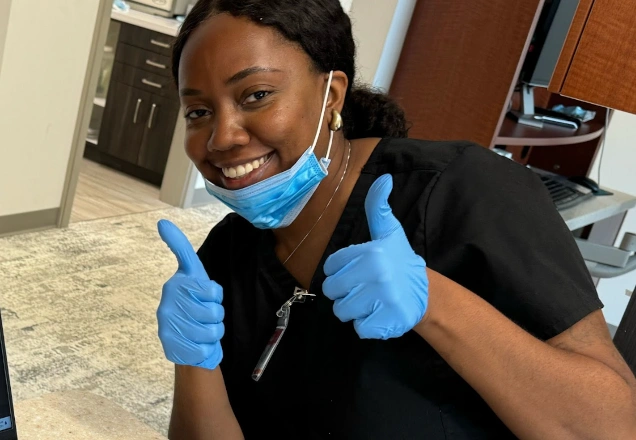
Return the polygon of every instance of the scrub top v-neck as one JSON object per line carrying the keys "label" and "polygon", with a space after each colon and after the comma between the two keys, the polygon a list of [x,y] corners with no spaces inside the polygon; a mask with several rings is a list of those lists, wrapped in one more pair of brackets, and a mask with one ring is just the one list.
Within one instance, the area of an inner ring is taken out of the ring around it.
{"label": "scrub top v-neck", "polygon": [[531,171],[482,147],[464,142],[434,142],[387,138],[380,141],[363,169],[312,280],[309,291],[316,296],[292,305],[289,325],[261,379],[257,383],[250,376],[276,326],[276,311],[291,297],[298,283],[275,256],[273,232],[257,229],[236,214],[230,214],[212,230],[198,254],[210,276],[224,288],[225,335],[221,342],[224,353],[221,367],[232,407],[247,440],[273,434],[280,439],[500,439],[515,438],[477,393],[419,336],[412,331],[400,338],[384,341],[359,339],[351,323],[342,323],[333,315],[332,302],[322,294],[324,259],[339,249],[370,240],[364,205],[365,197],[373,181],[386,172],[392,174],[395,185],[389,201],[414,250],[426,260],[428,266],[471,290],[527,331],[543,340],[555,336],[602,306],[575,243],[539,179]]}

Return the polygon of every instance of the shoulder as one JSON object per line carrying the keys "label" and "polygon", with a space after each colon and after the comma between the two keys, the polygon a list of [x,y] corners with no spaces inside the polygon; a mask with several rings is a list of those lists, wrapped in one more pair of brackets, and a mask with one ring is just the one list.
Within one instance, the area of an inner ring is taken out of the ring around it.
{"label": "shoulder", "polygon": [[380,174],[389,173],[393,174],[420,171],[433,171],[442,172],[457,159],[470,150],[487,150],[484,148],[469,141],[433,141],[405,138],[382,138],[364,168],[363,172]]}

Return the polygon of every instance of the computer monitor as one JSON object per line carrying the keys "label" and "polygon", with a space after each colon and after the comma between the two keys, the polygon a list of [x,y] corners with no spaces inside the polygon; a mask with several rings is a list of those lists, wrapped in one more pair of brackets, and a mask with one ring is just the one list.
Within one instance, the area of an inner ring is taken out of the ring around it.
{"label": "computer monitor", "polygon": [[[548,87],[557,64],[571,25],[581,0],[546,0],[542,9],[523,64],[521,70],[519,80],[521,88],[521,111],[513,114],[514,118],[520,123],[541,127],[544,121],[554,123],[564,122],[553,116],[547,119],[535,114],[535,110],[533,94],[533,87]],[[568,126],[570,124],[564,123],[558,125]]]}
{"label": "computer monitor", "polygon": [[0,314],[0,396],[0,440],[17,440],[17,433],[13,408],[13,404],[9,376],[2,324],[2,318]]}
{"label": "computer monitor", "polygon": [[548,87],[560,55],[579,4],[581,0],[546,0],[537,23],[521,72],[520,81],[531,86]]}

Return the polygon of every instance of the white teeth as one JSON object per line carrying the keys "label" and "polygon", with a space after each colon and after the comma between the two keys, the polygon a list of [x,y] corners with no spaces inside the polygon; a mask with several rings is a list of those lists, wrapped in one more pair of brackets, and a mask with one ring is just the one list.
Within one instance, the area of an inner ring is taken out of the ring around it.
{"label": "white teeth", "polygon": [[249,173],[258,168],[265,163],[266,156],[259,158],[245,164],[232,167],[222,168],[222,171],[225,176],[231,178],[238,178],[244,175]]}

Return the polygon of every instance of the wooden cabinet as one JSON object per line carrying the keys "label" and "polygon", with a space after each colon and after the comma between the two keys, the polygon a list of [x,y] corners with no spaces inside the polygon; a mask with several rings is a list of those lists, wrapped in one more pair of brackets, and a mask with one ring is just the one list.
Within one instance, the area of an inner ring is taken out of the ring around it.
{"label": "wooden cabinet", "polygon": [[161,184],[172,140],[173,133],[180,107],[176,90],[171,75],[169,54],[172,37],[127,24],[122,23],[113,66],[112,73],[97,145],[87,143],[85,153],[86,157],[156,185]]}
{"label": "wooden cabinet", "polygon": [[622,0],[581,0],[574,20],[570,30],[556,70],[550,82],[549,91],[599,105],[636,114],[636,92],[634,85],[636,78],[636,9],[633,2]]}
{"label": "wooden cabinet", "polygon": [[539,0],[473,0],[469,9],[464,3],[444,0],[427,0],[416,3],[411,21],[389,93],[402,105],[411,124],[410,137],[436,140],[470,140],[487,147],[499,147],[512,152],[516,161],[567,176],[588,174],[599,149],[601,139],[608,122],[608,108],[636,113],[636,92],[633,85],[636,78],[636,10],[634,3],[621,0],[579,0],[577,9],[548,88],[534,88],[535,105],[546,109],[558,104],[579,106],[596,113],[596,117],[577,130],[548,125],[538,128],[520,125],[507,117],[508,111],[519,107],[519,79],[534,33],[546,1]]}
{"label": "wooden cabinet", "polygon": [[[142,167],[160,174],[164,174],[163,173],[168,157],[173,131],[179,111],[179,106],[175,106],[173,100],[157,96],[153,96],[150,105],[149,114],[147,120],[147,125],[145,126],[143,139],[137,157],[137,164]],[[168,138],[168,142],[164,141]]]}
{"label": "wooden cabinet", "polygon": [[135,165],[145,130],[145,123],[148,116],[148,107],[150,100],[150,94],[117,81],[113,81],[110,86],[107,101],[107,105],[97,147],[98,150]]}

